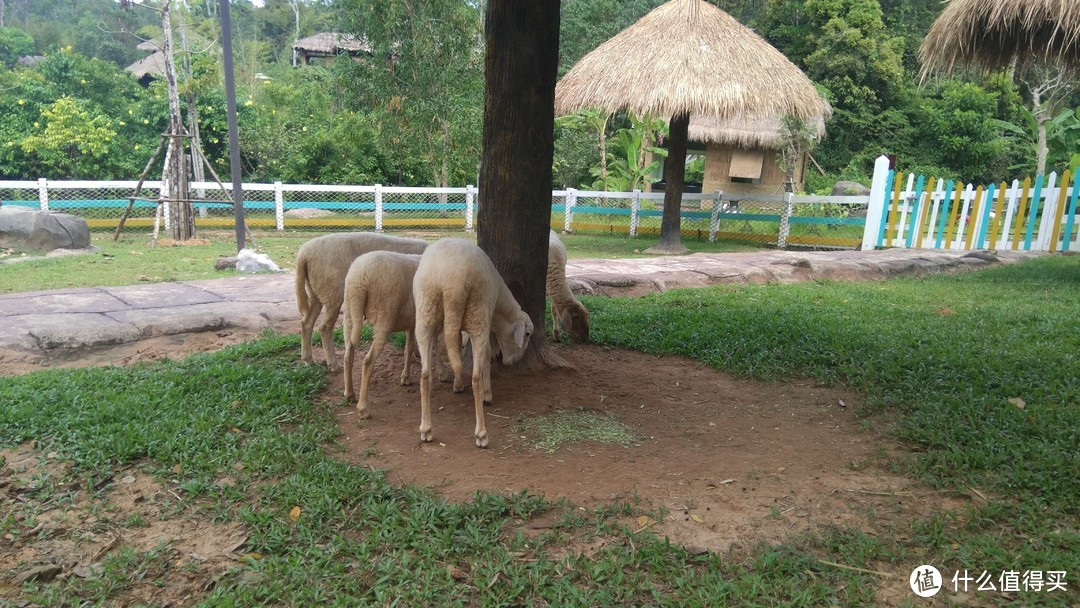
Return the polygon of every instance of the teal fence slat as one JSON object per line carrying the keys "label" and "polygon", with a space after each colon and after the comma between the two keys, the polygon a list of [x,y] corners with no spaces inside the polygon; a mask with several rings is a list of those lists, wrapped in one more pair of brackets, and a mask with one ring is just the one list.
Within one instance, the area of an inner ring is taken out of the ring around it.
{"label": "teal fence slat", "polygon": [[1032,238],[1036,220],[1038,214],[1040,197],[1043,183],[1043,175],[1040,174],[1036,176],[1035,186],[1029,211],[1029,218],[1025,236],[1024,251],[1030,251]]}
{"label": "teal fence slat", "polygon": [[881,218],[875,248],[882,247],[886,229],[889,210],[893,188],[893,184],[895,177],[895,170],[889,170],[886,181],[885,192],[885,200],[883,205]]}

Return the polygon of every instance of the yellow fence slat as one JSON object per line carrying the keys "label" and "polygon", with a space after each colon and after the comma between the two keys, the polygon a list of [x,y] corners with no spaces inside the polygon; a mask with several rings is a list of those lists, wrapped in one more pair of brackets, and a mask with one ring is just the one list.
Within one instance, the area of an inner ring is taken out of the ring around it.
{"label": "yellow fence slat", "polygon": [[961,206],[963,186],[958,183],[953,193],[952,201],[949,207],[949,213],[946,231],[946,237],[944,243],[944,249],[950,249],[955,235],[955,231],[957,223],[957,219],[961,212]]}
{"label": "yellow fence slat", "polygon": [[1067,169],[1064,173],[1060,183],[1059,194],[1056,212],[1053,221],[1053,225],[1051,237],[1049,245],[1049,251],[1052,252],[1056,251],[1057,243],[1059,238],[1067,200],[1066,194],[1069,186],[1071,177],[1070,170]]}

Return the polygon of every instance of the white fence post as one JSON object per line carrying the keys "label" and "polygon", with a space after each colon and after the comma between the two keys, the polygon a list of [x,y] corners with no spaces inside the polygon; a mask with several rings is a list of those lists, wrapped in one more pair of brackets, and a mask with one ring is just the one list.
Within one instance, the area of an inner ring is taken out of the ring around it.
{"label": "white fence post", "polygon": [[630,221],[629,236],[634,239],[637,235],[638,224],[639,220],[638,216],[640,208],[641,190],[636,188],[633,192],[631,207],[631,217]]}
{"label": "white fence post", "polygon": [[38,178],[39,206],[41,211],[49,211],[49,203],[46,178]]}
{"label": "white fence post", "polygon": [[383,231],[383,213],[382,184],[375,184],[374,194],[375,214],[375,231]]}
{"label": "white fence post", "polygon": [[475,185],[467,185],[466,188],[465,228],[466,232],[473,232],[474,216],[474,210],[476,191]]}
{"label": "white fence post", "polygon": [[284,219],[283,196],[283,186],[281,181],[274,181],[275,214],[276,229],[279,231],[284,231]]}
{"label": "white fence post", "polygon": [[711,213],[709,233],[709,242],[715,242],[718,229],[720,208],[722,204],[722,198],[723,194],[721,190],[717,190],[714,196]]}
{"label": "white fence post", "polygon": [[781,216],[778,237],[777,246],[780,250],[786,248],[788,238],[790,230],[790,218],[793,213],[793,194],[789,192],[784,194],[785,202],[784,209]]}
{"label": "white fence post", "polygon": [[577,194],[577,190],[572,188],[567,188],[564,204],[564,233],[572,233],[573,229],[572,223],[573,221],[573,209],[576,204]]}
{"label": "white fence post", "polygon": [[876,245],[884,213],[884,207],[886,203],[886,185],[889,169],[889,159],[883,155],[876,159],[871,185],[863,238],[860,249],[864,251],[873,250]]}

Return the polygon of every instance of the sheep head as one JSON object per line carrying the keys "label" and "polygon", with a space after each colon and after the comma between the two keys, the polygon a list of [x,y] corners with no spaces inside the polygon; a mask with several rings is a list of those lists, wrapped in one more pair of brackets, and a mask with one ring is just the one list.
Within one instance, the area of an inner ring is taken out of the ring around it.
{"label": "sheep head", "polygon": [[[502,363],[507,366],[514,364],[522,358],[534,329],[534,325],[527,313],[519,310],[512,318],[501,322],[497,319],[493,319],[492,331]],[[496,351],[493,347],[492,352],[494,356]]]}

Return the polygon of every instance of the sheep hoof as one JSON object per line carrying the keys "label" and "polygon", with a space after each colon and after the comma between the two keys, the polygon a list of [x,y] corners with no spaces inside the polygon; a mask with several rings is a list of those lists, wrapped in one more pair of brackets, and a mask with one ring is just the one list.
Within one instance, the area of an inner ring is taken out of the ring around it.
{"label": "sheep hoof", "polygon": [[401,386],[406,386],[411,385],[411,380],[412,379],[407,376],[402,376],[400,382]]}
{"label": "sheep hoof", "polygon": [[478,448],[487,448],[489,442],[488,437],[485,435],[481,437],[479,436],[475,437],[475,443]]}
{"label": "sheep hoof", "polygon": [[483,406],[486,407],[491,407],[493,402],[489,399],[485,399],[484,401],[483,399]]}
{"label": "sheep hoof", "polygon": [[351,390],[346,389],[344,392],[344,397],[351,400],[351,399],[355,398],[355,393]]}
{"label": "sheep hoof", "polygon": [[335,373],[341,371],[339,366],[335,364],[328,364],[326,369],[330,372]]}
{"label": "sheep hoof", "polygon": [[453,392],[458,393],[462,393],[465,389],[465,388],[463,384],[459,384],[455,381],[454,387],[453,388]]}
{"label": "sheep hoof", "polygon": [[427,431],[420,431],[420,437],[421,441],[428,443],[433,440],[433,435],[430,429]]}
{"label": "sheep hoof", "polygon": [[366,419],[370,418],[370,413],[364,408],[357,407],[357,411],[358,419]]}

